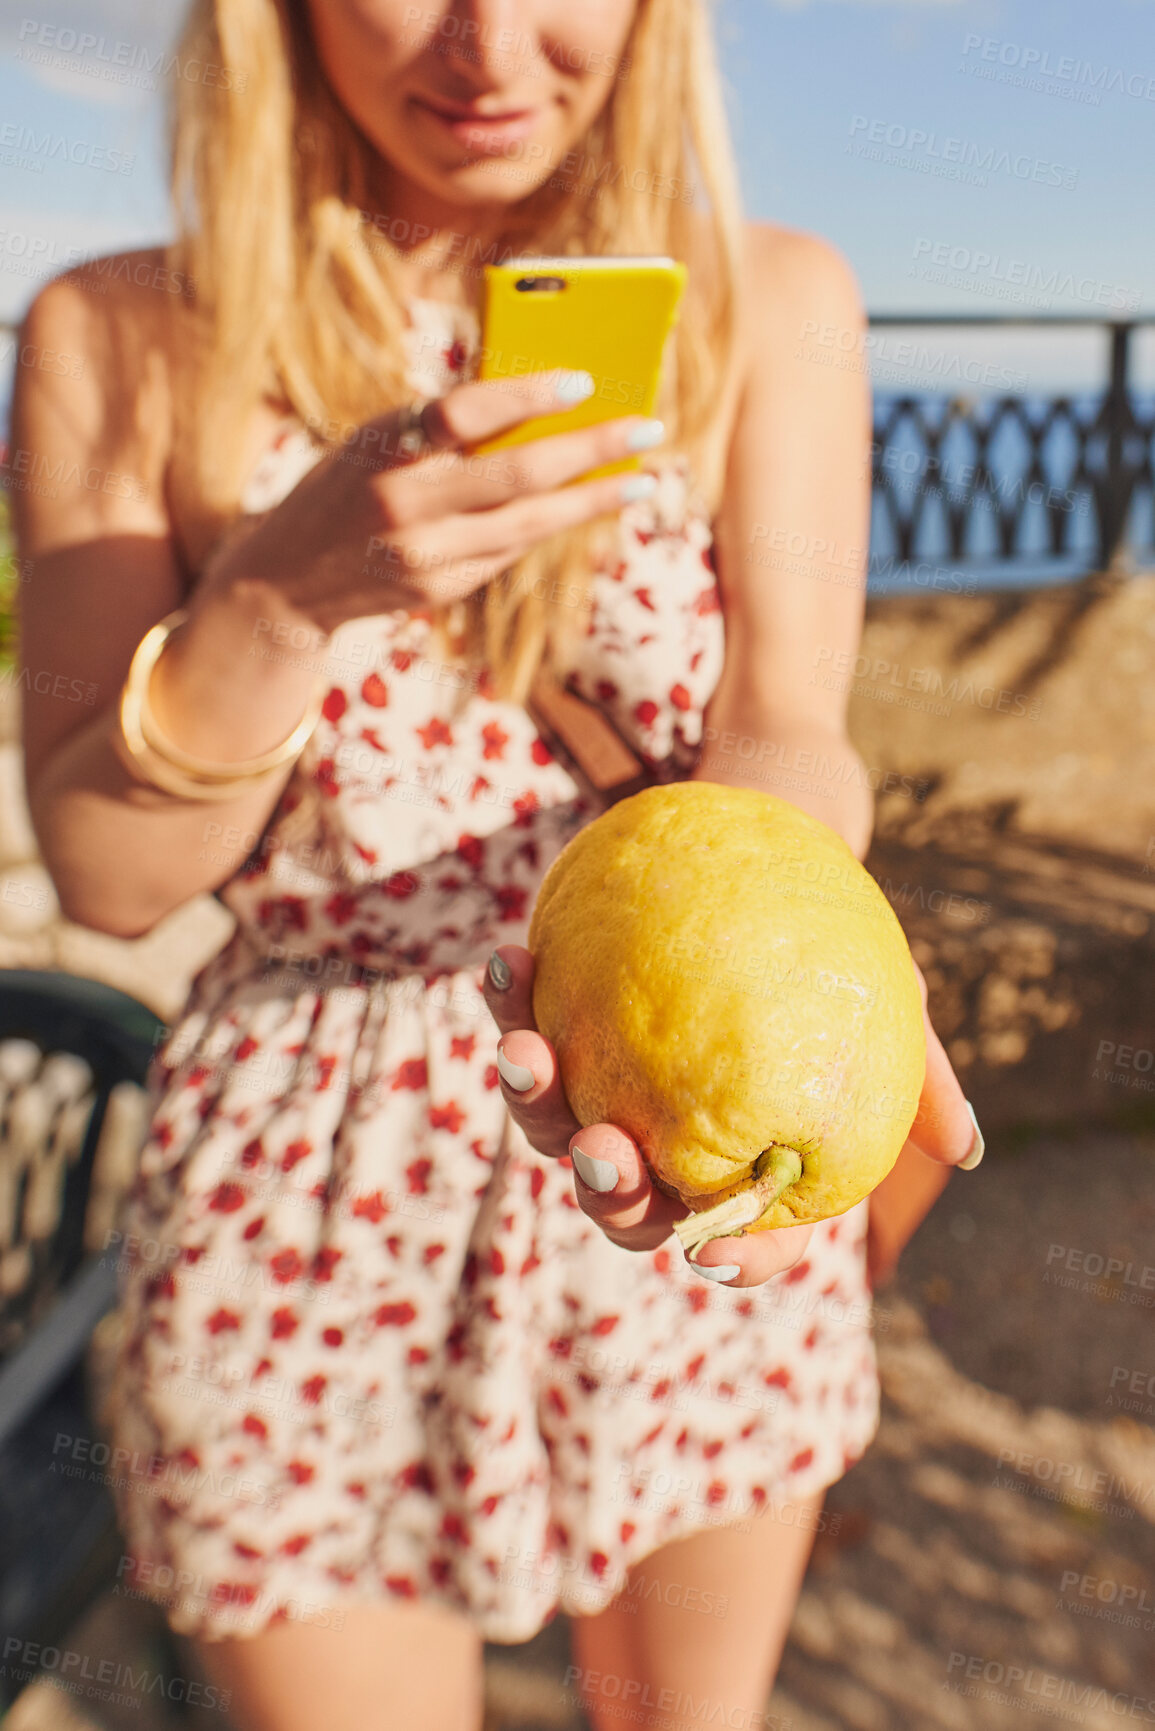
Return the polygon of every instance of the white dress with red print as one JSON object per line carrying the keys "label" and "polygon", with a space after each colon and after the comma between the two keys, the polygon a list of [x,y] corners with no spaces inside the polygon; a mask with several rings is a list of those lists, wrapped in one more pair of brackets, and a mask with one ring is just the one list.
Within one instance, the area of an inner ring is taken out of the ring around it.
{"label": "white dress with red print", "polygon": [[[120,1344],[110,1409],[130,1566],[121,1585],[161,1599],[175,1628],[207,1639],[253,1633],[279,1618],[333,1624],[354,1599],[432,1599],[467,1613],[488,1640],[527,1640],[557,1612],[595,1613],[622,1589],[628,1568],[668,1540],[794,1502],[838,1478],[872,1438],[879,1401],[864,1266],[865,1205],[817,1228],[805,1262],[759,1289],[724,1291],[689,1272],[675,1243],[642,1255],[614,1247],[577,1207],[569,1164],[540,1157],[511,1123],[498,1086],[495,1030],[480,989],[493,945],[525,941],[535,893],[551,860],[596,811],[519,706],[491,699],[484,669],[475,680],[425,653],[429,620],[399,612],[350,621],[330,641],[335,678],[320,722],[251,861],[219,893],[238,920],[236,935],[197,978],[186,1010],[153,1065],[154,1111],[124,1232]],[[580,685],[664,779],[684,778],[695,761],[704,707],[720,677],[724,642],[708,520],[682,460],[663,468],[657,496],[623,509],[617,556],[594,574],[590,623],[571,664]],[[412,302],[413,388],[430,395],[448,388],[468,365],[477,328],[439,303]],[[300,428],[286,429],[249,483],[246,509],[268,509],[320,454]],[[268,632],[253,652],[293,655]]]}

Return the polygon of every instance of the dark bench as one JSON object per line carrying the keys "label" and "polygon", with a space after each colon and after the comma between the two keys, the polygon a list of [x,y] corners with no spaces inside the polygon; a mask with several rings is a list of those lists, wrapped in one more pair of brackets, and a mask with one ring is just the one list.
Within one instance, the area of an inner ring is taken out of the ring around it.
{"label": "dark bench", "polygon": [[[114,1579],[120,1546],[111,1498],[99,1467],[80,1466],[100,1439],[89,1398],[86,1353],[94,1328],[116,1300],[116,1278],[111,1258],[100,1257],[135,1162],[145,1101],[141,1089],[162,1029],[161,1021],[139,1001],[107,985],[62,973],[0,970],[0,1652],[14,1653],[13,1639],[52,1645]],[[23,1685],[0,1673],[0,1715]]]}

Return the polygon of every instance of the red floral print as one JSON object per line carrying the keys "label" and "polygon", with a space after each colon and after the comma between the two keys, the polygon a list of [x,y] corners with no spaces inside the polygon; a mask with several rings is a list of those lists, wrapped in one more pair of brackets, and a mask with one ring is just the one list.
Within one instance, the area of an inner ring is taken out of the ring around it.
{"label": "red floral print", "polygon": [[[798,1499],[837,1479],[873,1434],[878,1402],[864,1268],[865,1209],[816,1227],[804,1264],[762,1288],[732,1293],[700,1281],[671,1242],[641,1257],[613,1246],[577,1205],[571,1161],[537,1155],[508,1118],[495,1061],[498,1035],[481,988],[493,944],[524,941],[544,872],[599,808],[542,739],[524,706],[498,699],[488,667],[458,686],[439,678],[428,613],[370,615],[342,626],[321,718],[270,819],[260,856],[219,891],[238,932],[203,972],[157,1059],[154,1109],[124,1230],[123,1326],[111,1406],[115,1443],[126,1451],[117,1508],[132,1555],[153,1565],[150,1578],[203,1581],[169,1610],[182,1634],[248,1636],[306,1606],[423,1598],[465,1609],[488,1640],[527,1641],[560,1609],[589,1615],[622,1591],[629,1568],[661,1545],[768,1503]],[[724,630],[707,514],[682,457],[662,467],[655,496],[622,508],[616,546],[591,574],[589,627],[566,646],[558,676],[595,702],[664,781],[690,773],[723,664]],[[414,394],[438,395],[465,372],[477,336],[438,303],[411,302]],[[249,477],[244,509],[269,510],[317,460],[321,448],[293,427]]]}

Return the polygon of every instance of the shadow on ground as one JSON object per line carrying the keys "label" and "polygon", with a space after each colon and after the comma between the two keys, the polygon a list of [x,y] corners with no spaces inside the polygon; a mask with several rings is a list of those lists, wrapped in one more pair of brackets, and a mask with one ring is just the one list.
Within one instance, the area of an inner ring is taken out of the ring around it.
{"label": "shadow on ground", "polygon": [[[1018,598],[978,597],[875,605],[864,644],[872,676],[852,691],[853,734],[876,781],[893,772],[901,792],[882,795],[871,863],[927,975],[934,1018],[988,1135],[988,1156],[977,1173],[955,1175],[876,1306],[884,1411],[875,1446],[829,1495],[830,1527],[819,1537],[763,1726],[803,1731],[1002,1731],[1032,1717],[1094,1730],[1155,1720],[1155,802],[1155,579]],[[561,1618],[523,1648],[488,1648],[489,1731],[582,1731],[587,1722],[565,1685],[568,1627]],[[5,1730],[232,1731],[221,1712],[175,1711],[149,1694],[117,1707],[37,1684],[24,1691]],[[151,1608],[109,1596],[67,1638],[73,1650],[123,1662],[164,1664],[163,1626]],[[654,1731],[712,1731],[719,1719],[654,1716]],[[943,687],[952,694],[920,709],[914,697]],[[181,1647],[178,1668],[195,1678],[192,1657]]]}
{"label": "shadow on ground", "polygon": [[[765,1725],[797,1731],[947,1731],[1020,1726],[1024,1711],[1092,1730],[1155,1716],[1155,1223],[1155,1139],[1102,1129],[1065,1136],[1042,1132],[1019,1144],[996,1136],[980,1170],[956,1176],[907,1252],[900,1277],[877,1303],[885,1413],[873,1449],[830,1494],[831,1527],[817,1543]],[[569,1652],[564,1618],[524,1647],[487,1649],[492,1731],[584,1731],[586,1720],[564,1682]],[[147,1694],[120,1708],[61,1694],[46,1682],[24,1692],[5,1731],[125,1731],[232,1731],[222,1713],[193,1711],[179,1718]],[[67,1639],[81,1653],[159,1670],[164,1662],[159,1616],[148,1606],[108,1596]],[[198,1674],[182,1645],[179,1666],[186,1677]],[[650,1724],[675,1731],[675,1722],[655,1714]]]}

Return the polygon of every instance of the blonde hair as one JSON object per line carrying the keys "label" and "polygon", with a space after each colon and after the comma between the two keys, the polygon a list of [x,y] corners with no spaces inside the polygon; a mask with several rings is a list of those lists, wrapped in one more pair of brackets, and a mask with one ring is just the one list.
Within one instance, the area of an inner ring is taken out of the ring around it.
{"label": "blonde hair", "polygon": [[[169,260],[195,284],[195,365],[186,369],[187,482],[205,514],[223,528],[239,509],[244,430],[262,396],[281,396],[308,427],[355,426],[409,400],[403,295],[393,247],[366,231],[373,156],[330,88],[311,44],[303,0],[193,0],[177,61],[215,67],[214,80],[177,80],[172,124],[172,180],[177,229]],[[639,0],[611,93],[581,144],[572,180],[547,182],[513,205],[496,254],[671,254],[690,267],[686,299],[669,348],[658,409],[712,506],[720,480],[718,453],[710,450],[721,386],[732,356],[741,225],[740,202],[705,0]],[[596,555],[608,549],[616,518],[604,519],[542,542],[506,573],[456,606],[431,609],[436,636],[451,653],[478,655],[490,669],[492,695],[523,703],[538,666],[575,627]]]}

